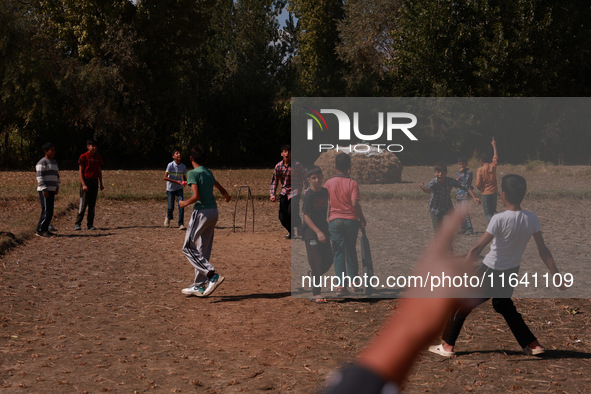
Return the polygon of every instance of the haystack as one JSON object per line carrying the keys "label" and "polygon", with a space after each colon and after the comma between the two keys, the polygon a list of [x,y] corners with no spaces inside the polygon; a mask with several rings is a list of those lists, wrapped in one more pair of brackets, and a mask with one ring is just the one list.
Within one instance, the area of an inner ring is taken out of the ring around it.
{"label": "haystack", "polygon": [[[351,178],[361,184],[387,184],[401,182],[401,176],[403,167],[400,161],[393,152],[384,152],[378,153],[377,148],[373,148],[372,150],[366,153],[354,153],[343,152],[351,155]],[[335,158],[337,153],[334,149],[321,154],[314,164],[321,168],[325,179],[331,178],[335,173]]]}

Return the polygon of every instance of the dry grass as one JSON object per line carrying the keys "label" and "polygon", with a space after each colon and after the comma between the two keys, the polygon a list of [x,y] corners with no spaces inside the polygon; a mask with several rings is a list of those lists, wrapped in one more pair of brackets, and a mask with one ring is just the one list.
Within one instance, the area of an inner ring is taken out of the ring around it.
{"label": "dry grass", "polygon": [[[0,178],[0,231],[14,234],[14,238],[0,235],[0,253],[7,248],[32,236],[38,220],[39,206],[34,173],[26,171],[1,171]],[[525,176],[528,182],[528,198],[533,199],[560,198],[569,198],[587,200],[591,198],[591,166],[569,166],[555,165],[542,162],[531,162],[521,165],[501,165],[498,169],[498,179],[509,173],[516,173]],[[165,183],[162,179],[165,171],[157,170],[113,170],[104,172],[105,189],[98,199],[120,200],[125,201],[166,200]],[[429,181],[433,176],[433,169],[429,166],[404,167],[401,183],[382,185],[360,185],[364,199],[428,199],[428,195],[421,192],[417,183]],[[217,179],[234,197],[241,185],[250,185],[253,196],[258,199],[267,199],[272,169],[236,170],[212,170]],[[79,196],[79,180],[77,171],[61,171],[62,182],[55,209],[56,215],[63,215],[77,207]],[[457,170],[456,164],[449,164],[448,169],[448,176],[454,176]]]}
{"label": "dry grass", "polygon": [[[17,243],[21,243],[34,235],[37,222],[40,214],[36,179],[33,172],[25,171],[0,171],[0,180],[0,233],[11,233],[14,237],[7,235],[0,235],[0,254]],[[103,171],[103,178],[105,190],[99,193],[99,206],[102,199],[129,201],[161,200],[166,201],[164,175],[164,170],[139,170],[135,171],[121,170]],[[214,170],[213,172],[217,179],[228,191],[232,196],[236,196],[239,186],[244,185],[250,186],[254,197],[259,199],[268,197],[268,190],[272,170]],[[76,209],[78,205],[80,184],[77,171],[60,171],[61,181],[60,192],[56,198],[55,209],[56,218],[70,211]],[[184,192],[190,194],[189,189]]]}

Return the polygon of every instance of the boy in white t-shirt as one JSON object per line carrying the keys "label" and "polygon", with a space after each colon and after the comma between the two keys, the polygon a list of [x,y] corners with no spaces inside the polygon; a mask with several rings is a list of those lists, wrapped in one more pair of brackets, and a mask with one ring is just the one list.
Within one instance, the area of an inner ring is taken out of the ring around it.
{"label": "boy in white t-shirt", "polygon": [[[472,300],[450,315],[442,336],[442,344],[429,347],[429,351],[447,357],[455,355],[454,346],[465,320],[472,309],[491,298],[495,312],[501,313],[525,354],[536,355],[544,353],[544,349],[525,323],[521,315],[516,309],[511,299],[513,288],[507,285],[510,275],[518,273],[523,253],[532,234],[536,243],[540,257],[552,275],[558,272],[555,262],[550,251],[545,244],[541,231],[539,220],[535,214],[521,209],[520,205],[526,193],[526,180],[518,175],[510,174],[503,177],[501,184],[501,197],[506,210],[502,213],[493,215],[486,231],[475,246],[469,252],[465,259],[474,260],[492,240],[491,249],[474,275],[486,278],[485,284],[487,288],[483,298]],[[494,275],[494,287],[490,287],[490,274]],[[499,287],[501,276],[505,279],[505,287]]]}

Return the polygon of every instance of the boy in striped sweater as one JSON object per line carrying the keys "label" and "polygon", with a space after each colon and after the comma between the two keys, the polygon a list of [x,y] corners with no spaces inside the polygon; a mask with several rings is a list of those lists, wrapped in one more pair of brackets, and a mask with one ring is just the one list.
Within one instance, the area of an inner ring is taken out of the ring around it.
{"label": "boy in striped sweater", "polygon": [[36,176],[38,184],[37,190],[39,194],[41,207],[41,214],[39,222],[37,226],[36,235],[42,237],[48,237],[56,235],[49,231],[49,226],[53,216],[54,208],[54,200],[59,191],[60,179],[58,166],[55,160],[55,146],[51,143],[45,143],[42,148],[46,155],[36,164]]}

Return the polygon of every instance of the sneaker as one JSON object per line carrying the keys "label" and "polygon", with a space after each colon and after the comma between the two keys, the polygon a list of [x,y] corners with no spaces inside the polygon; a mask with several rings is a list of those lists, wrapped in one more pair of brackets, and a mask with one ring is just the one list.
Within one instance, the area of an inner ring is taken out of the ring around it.
{"label": "sneaker", "polygon": [[456,355],[456,353],[452,351],[446,351],[443,346],[443,344],[438,344],[440,345],[435,345],[431,346],[427,349],[431,352],[439,355],[445,357],[451,357]]}
{"label": "sneaker", "polygon": [[182,223],[179,227],[179,230],[186,230],[187,229]]}
{"label": "sneaker", "polygon": [[207,286],[203,294],[203,296],[208,296],[222,283],[225,278],[222,276],[216,273],[210,278]]}
{"label": "sneaker", "polygon": [[183,289],[182,290],[182,294],[190,296],[192,295],[200,297],[203,297],[206,289],[206,286],[207,285],[203,284],[198,286],[197,285],[193,285],[187,288]]}
{"label": "sneaker", "polygon": [[48,238],[52,236],[54,234],[49,233],[48,231],[44,232],[40,232],[38,230],[35,234],[36,236],[44,238]]}
{"label": "sneaker", "polygon": [[292,235],[290,234],[288,234],[284,236],[284,239],[291,239]]}
{"label": "sneaker", "polygon": [[170,219],[166,217],[164,220],[164,222],[163,226],[166,227],[170,227]]}
{"label": "sneaker", "polygon": [[48,231],[54,232],[55,231],[59,231],[52,225],[51,224],[48,228]]}
{"label": "sneaker", "polygon": [[79,224],[75,224],[74,229],[75,231],[79,231],[81,230],[81,226]]}
{"label": "sneaker", "polygon": [[545,353],[545,349],[543,347],[531,348],[528,346],[527,346],[523,348],[523,353],[526,355],[540,355],[544,353]]}
{"label": "sneaker", "polygon": [[93,226],[89,226],[88,228],[87,226],[87,230],[89,230],[94,231],[99,229]]}

